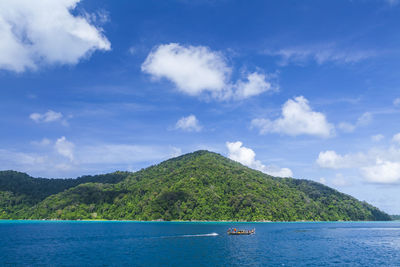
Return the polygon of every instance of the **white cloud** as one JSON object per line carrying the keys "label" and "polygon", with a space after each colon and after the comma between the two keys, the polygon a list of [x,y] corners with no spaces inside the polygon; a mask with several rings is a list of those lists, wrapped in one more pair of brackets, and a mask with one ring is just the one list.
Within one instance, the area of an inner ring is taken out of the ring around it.
{"label": "white cloud", "polygon": [[368,182],[387,184],[392,183],[400,183],[400,147],[397,145],[392,146],[385,148],[373,148],[366,152],[352,153],[342,155],[338,154],[334,151],[328,151],[320,152],[316,162],[321,168],[338,169],[345,169],[345,168],[358,170],[364,179]]}
{"label": "white cloud", "polygon": [[57,121],[60,121],[63,117],[62,113],[53,111],[54,110],[48,110],[47,112],[42,114],[38,113],[33,113],[29,115],[30,119],[31,119],[37,123],[45,123]]}
{"label": "white cloud", "polygon": [[[18,171],[25,172],[29,173],[29,174],[41,177],[47,176],[48,177],[65,177],[65,173],[71,170],[71,162],[64,157],[58,157],[58,153],[54,154],[52,152],[46,153],[24,152],[20,152],[12,151],[4,149],[0,149],[0,160],[2,163],[2,168],[6,169],[10,169]],[[83,173],[78,173],[75,175],[80,175]]]}
{"label": "white cloud", "polygon": [[289,99],[282,107],[282,117],[272,121],[268,119],[260,118],[251,120],[251,126],[260,130],[260,134],[273,133],[280,133],[295,136],[304,134],[309,135],[313,135],[323,137],[329,137],[334,135],[334,126],[328,122],[324,114],[319,112],[313,111],[309,105],[307,100],[302,95],[293,99]]}
{"label": "white cloud", "polygon": [[376,183],[391,184],[400,182],[400,162],[387,161],[379,159],[377,159],[375,165],[360,168],[363,174],[367,181]]}
{"label": "white cloud", "polygon": [[292,171],[288,168],[280,168],[276,166],[271,166],[273,165],[267,166],[262,164],[261,161],[255,159],[256,153],[251,149],[243,146],[242,142],[239,141],[235,142],[225,142],[228,149],[228,157],[233,160],[237,161],[251,168],[261,171],[272,176],[285,177],[292,177],[293,175]]}
{"label": "white cloud", "polygon": [[182,150],[180,148],[174,147],[169,148],[172,150],[169,154],[169,157],[177,157],[181,155],[182,155]]}
{"label": "white cloud", "polygon": [[323,177],[322,176],[319,180],[320,183],[325,185],[327,182],[325,178]]}
{"label": "white cloud", "polygon": [[393,105],[396,106],[400,106],[400,98],[396,98],[393,102]]}
{"label": "white cloud", "polygon": [[[101,25],[106,23],[110,21],[110,19],[109,12],[105,10],[98,10],[94,13],[90,13],[84,12],[83,15],[88,22],[94,24],[92,23]],[[77,2],[82,1],[80,0]]]}
{"label": "white cloud", "polygon": [[[3,169],[11,169],[28,173],[32,175],[43,177],[72,177],[84,174],[95,174],[120,170],[133,170],[133,165],[143,163],[152,164],[158,161],[181,155],[182,151],[178,148],[170,146],[155,146],[124,144],[108,144],[76,145],[69,141],[64,136],[55,140],[44,139],[44,145],[41,141],[37,142],[31,142],[32,147],[26,147],[26,151],[15,151],[4,149],[0,149],[0,160]],[[38,150],[34,151],[29,151],[33,148]],[[135,168],[143,166],[139,165]]]}
{"label": "white cloud", "polygon": [[338,128],[344,132],[354,132],[354,131],[356,128],[356,126],[350,123],[345,122],[341,122],[340,124],[339,122]]}
{"label": "white cloud", "polygon": [[202,127],[199,122],[195,115],[190,115],[186,117],[183,117],[177,121],[177,122],[175,126],[176,129],[180,129],[184,131],[193,132],[191,131],[198,132],[202,130]]}
{"label": "white cloud", "polygon": [[318,158],[316,162],[320,167],[337,169],[340,168],[344,167],[346,162],[344,161],[343,157],[339,155],[334,151],[330,151],[332,150],[328,151],[320,152]]}
{"label": "white cloud", "polygon": [[398,144],[400,144],[400,133],[398,133],[394,135],[392,139],[392,141]]}
{"label": "white cloud", "polygon": [[356,125],[359,126],[365,126],[369,125],[372,121],[373,117],[371,113],[370,112],[366,112],[362,114],[358,119]]}
{"label": "white cloud", "polygon": [[297,47],[292,47],[284,48],[277,50],[268,50],[264,52],[268,55],[277,56],[281,57],[279,64],[284,66],[290,63],[303,64],[311,60],[315,61],[318,64],[323,64],[327,62],[346,63],[354,63],[375,56],[376,53],[372,51],[359,50],[352,50],[339,48],[333,44],[320,44],[320,45]]}
{"label": "white cloud", "polygon": [[56,140],[55,146],[54,146],[57,152],[61,155],[67,158],[71,161],[75,160],[74,159],[74,149],[75,145],[71,142],[67,141],[65,137],[64,136]]}
{"label": "white cloud", "polygon": [[192,96],[197,96],[208,93],[214,98],[219,100],[236,99],[242,99],[258,95],[267,91],[276,91],[278,87],[267,80],[267,76],[258,72],[248,73],[245,81],[239,80],[233,83],[230,78],[232,68],[228,66],[227,61],[221,53],[211,50],[207,47],[203,46],[185,46],[175,43],[170,43],[157,46],[149,54],[141,67],[142,71],[149,74],[155,79],[165,78],[173,82],[179,91]]}
{"label": "white cloud", "polygon": [[155,78],[166,78],[174,82],[179,90],[190,95],[198,95],[204,91],[221,92],[226,86],[226,82],[230,74],[231,70],[227,65],[224,58],[220,53],[211,51],[209,48],[202,46],[191,46],[185,47],[175,43],[171,43],[164,45],[160,45],[149,54],[142,66],[142,71],[150,74]]}
{"label": "white cloud", "polygon": [[292,171],[288,168],[279,168],[278,166],[272,165],[267,165],[269,166],[262,165],[259,170],[265,173],[275,177],[292,177],[293,175]]}
{"label": "white cloud", "polygon": [[27,153],[11,151],[3,149],[0,149],[0,160],[2,163],[2,168],[7,169],[12,169],[15,165],[12,163],[17,163],[18,165],[27,166],[38,166],[46,163],[47,157],[42,155],[38,155],[33,153]]}
{"label": "white cloud", "polygon": [[353,132],[359,127],[364,127],[368,125],[372,122],[373,117],[371,113],[369,112],[365,112],[358,118],[356,123],[354,124],[349,123],[347,122],[343,122],[339,123],[338,128],[342,130],[344,132]]}
{"label": "white cloud", "polygon": [[372,141],[377,142],[378,142],[384,139],[385,137],[385,136],[381,134],[379,134],[371,136]]}
{"label": "white cloud", "polygon": [[334,150],[330,150],[326,151],[320,152],[316,162],[320,167],[334,169],[351,168],[356,167],[363,166],[368,160],[367,156],[362,153],[341,155],[337,154]]}
{"label": "white cloud", "polygon": [[96,50],[110,50],[110,44],[106,37],[102,34],[102,29],[94,26],[90,24],[90,19],[85,15],[79,16],[71,14],[80,0],[39,0],[35,1],[23,0],[3,1],[0,4],[0,69],[20,72],[24,71],[28,68],[33,69],[37,68],[40,64],[76,64],[81,59],[89,55]]}
{"label": "white cloud", "polygon": [[246,82],[240,81],[237,82],[235,86],[237,88],[235,92],[235,97],[239,99],[244,99],[250,97],[255,96],[267,91],[276,91],[279,89],[278,87],[273,85],[269,82],[267,80],[265,75],[255,72],[250,74],[247,76],[247,80]]}
{"label": "white cloud", "polygon": [[236,142],[226,142],[226,145],[229,151],[228,157],[233,160],[237,161],[247,166],[253,166],[255,161],[255,153],[252,149],[244,147],[242,147],[242,142],[238,141]]}

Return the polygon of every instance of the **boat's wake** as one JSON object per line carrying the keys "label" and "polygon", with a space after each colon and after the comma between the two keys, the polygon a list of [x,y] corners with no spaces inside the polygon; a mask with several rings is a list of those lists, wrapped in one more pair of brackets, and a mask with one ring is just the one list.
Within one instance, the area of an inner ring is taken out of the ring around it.
{"label": "boat's wake", "polygon": [[220,234],[213,232],[215,233],[203,234],[187,235],[183,235],[180,237],[202,237],[213,236],[217,236]]}
{"label": "boat's wake", "polygon": [[165,236],[160,238],[178,238],[195,237],[209,237],[218,236],[219,234],[214,232],[214,233],[203,234],[199,234],[185,235],[169,236]]}

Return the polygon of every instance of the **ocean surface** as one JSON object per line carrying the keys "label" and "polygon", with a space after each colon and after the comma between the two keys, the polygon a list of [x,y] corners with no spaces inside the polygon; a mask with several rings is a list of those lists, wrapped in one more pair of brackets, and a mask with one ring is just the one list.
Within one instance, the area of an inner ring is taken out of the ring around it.
{"label": "ocean surface", "polygon": [[[313,223],[309,222],[299,223],[191,223],[169,222],[137,222],[29,221],[0,221],[0,266],[327,266],[400,266],[400,222],[323,222]],[[228,236],[225,231],[231,227],[246,229],[256,228],[256,234],[249,236]]]}

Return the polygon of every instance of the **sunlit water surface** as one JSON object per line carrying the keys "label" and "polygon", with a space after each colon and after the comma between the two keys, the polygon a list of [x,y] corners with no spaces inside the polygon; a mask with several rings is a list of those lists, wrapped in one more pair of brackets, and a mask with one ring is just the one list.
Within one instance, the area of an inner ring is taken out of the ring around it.
{"label": "sunlit water surface", "polygon": [[[400,222],[354,222],[302,223],[188,223],[166,222],[84,222],[66,221],[62,222],[38,221],[0,221],[0,266],[156,266],[308,266],[312,265],[359,266],[400,266]],[[228,236],[225,231],[230,227],[245,229],[256,228],[256,234],[248,236]]]}

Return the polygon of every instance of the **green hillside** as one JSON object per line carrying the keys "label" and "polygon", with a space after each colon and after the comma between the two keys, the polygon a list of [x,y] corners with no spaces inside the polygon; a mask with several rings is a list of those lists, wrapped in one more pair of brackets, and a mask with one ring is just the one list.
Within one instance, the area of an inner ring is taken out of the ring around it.
{"label": "green hillside", "polygon": [[97,182],[106,184],[111,183],[118,183],[127,177],[131,173],[125,172],[118,172],[102,175],[88,176],[84,176],[74,179],[56,179],[34,178],[24,173],[8,170],[10,171],[0,171],[0,218],[27,218],[27,215],[32,213],[32,207],[49,196],[66,190],[84,183]]}
{"label": "green hillside", "polygon": [[[49,183],[48,188],[39,190],[35,199],[40,201],[25,203],[32,198],[31,194],[23,189],[23,181],[19,186],[5,187],[0,182],[0,218],[48,219],[118,219],[141,220],[201,220],[288,221],[311,220],[390,220],[390,216],[370,205],[316,182],[287,178],[275,178],[244,166],[215,153],[204,151],[199,151],[168,160],[134,173],[116,173],[89,179],[79,178],[77,184],[64,180],[65,186],[57,185],[55,192],[50,184],[62,183],[46,178],[43,184]],[[103,179],[109,176],[113,179]]]}
{"label": "green hillside", "polygon": [[34,178],[24,173],[13,171],[0,171],[0,191],[10,191],[17,194],[23,194],[28,196],[35,200],[41,200],[47,197],[47,196],[61,192],[69,188],[74,187],[80,184],[93,182],[104,183],[118,183],[127,177],[131,173],[127,172],[117,172],[108,174],[91,176],[84,176],[74,179],[56,179]]}

